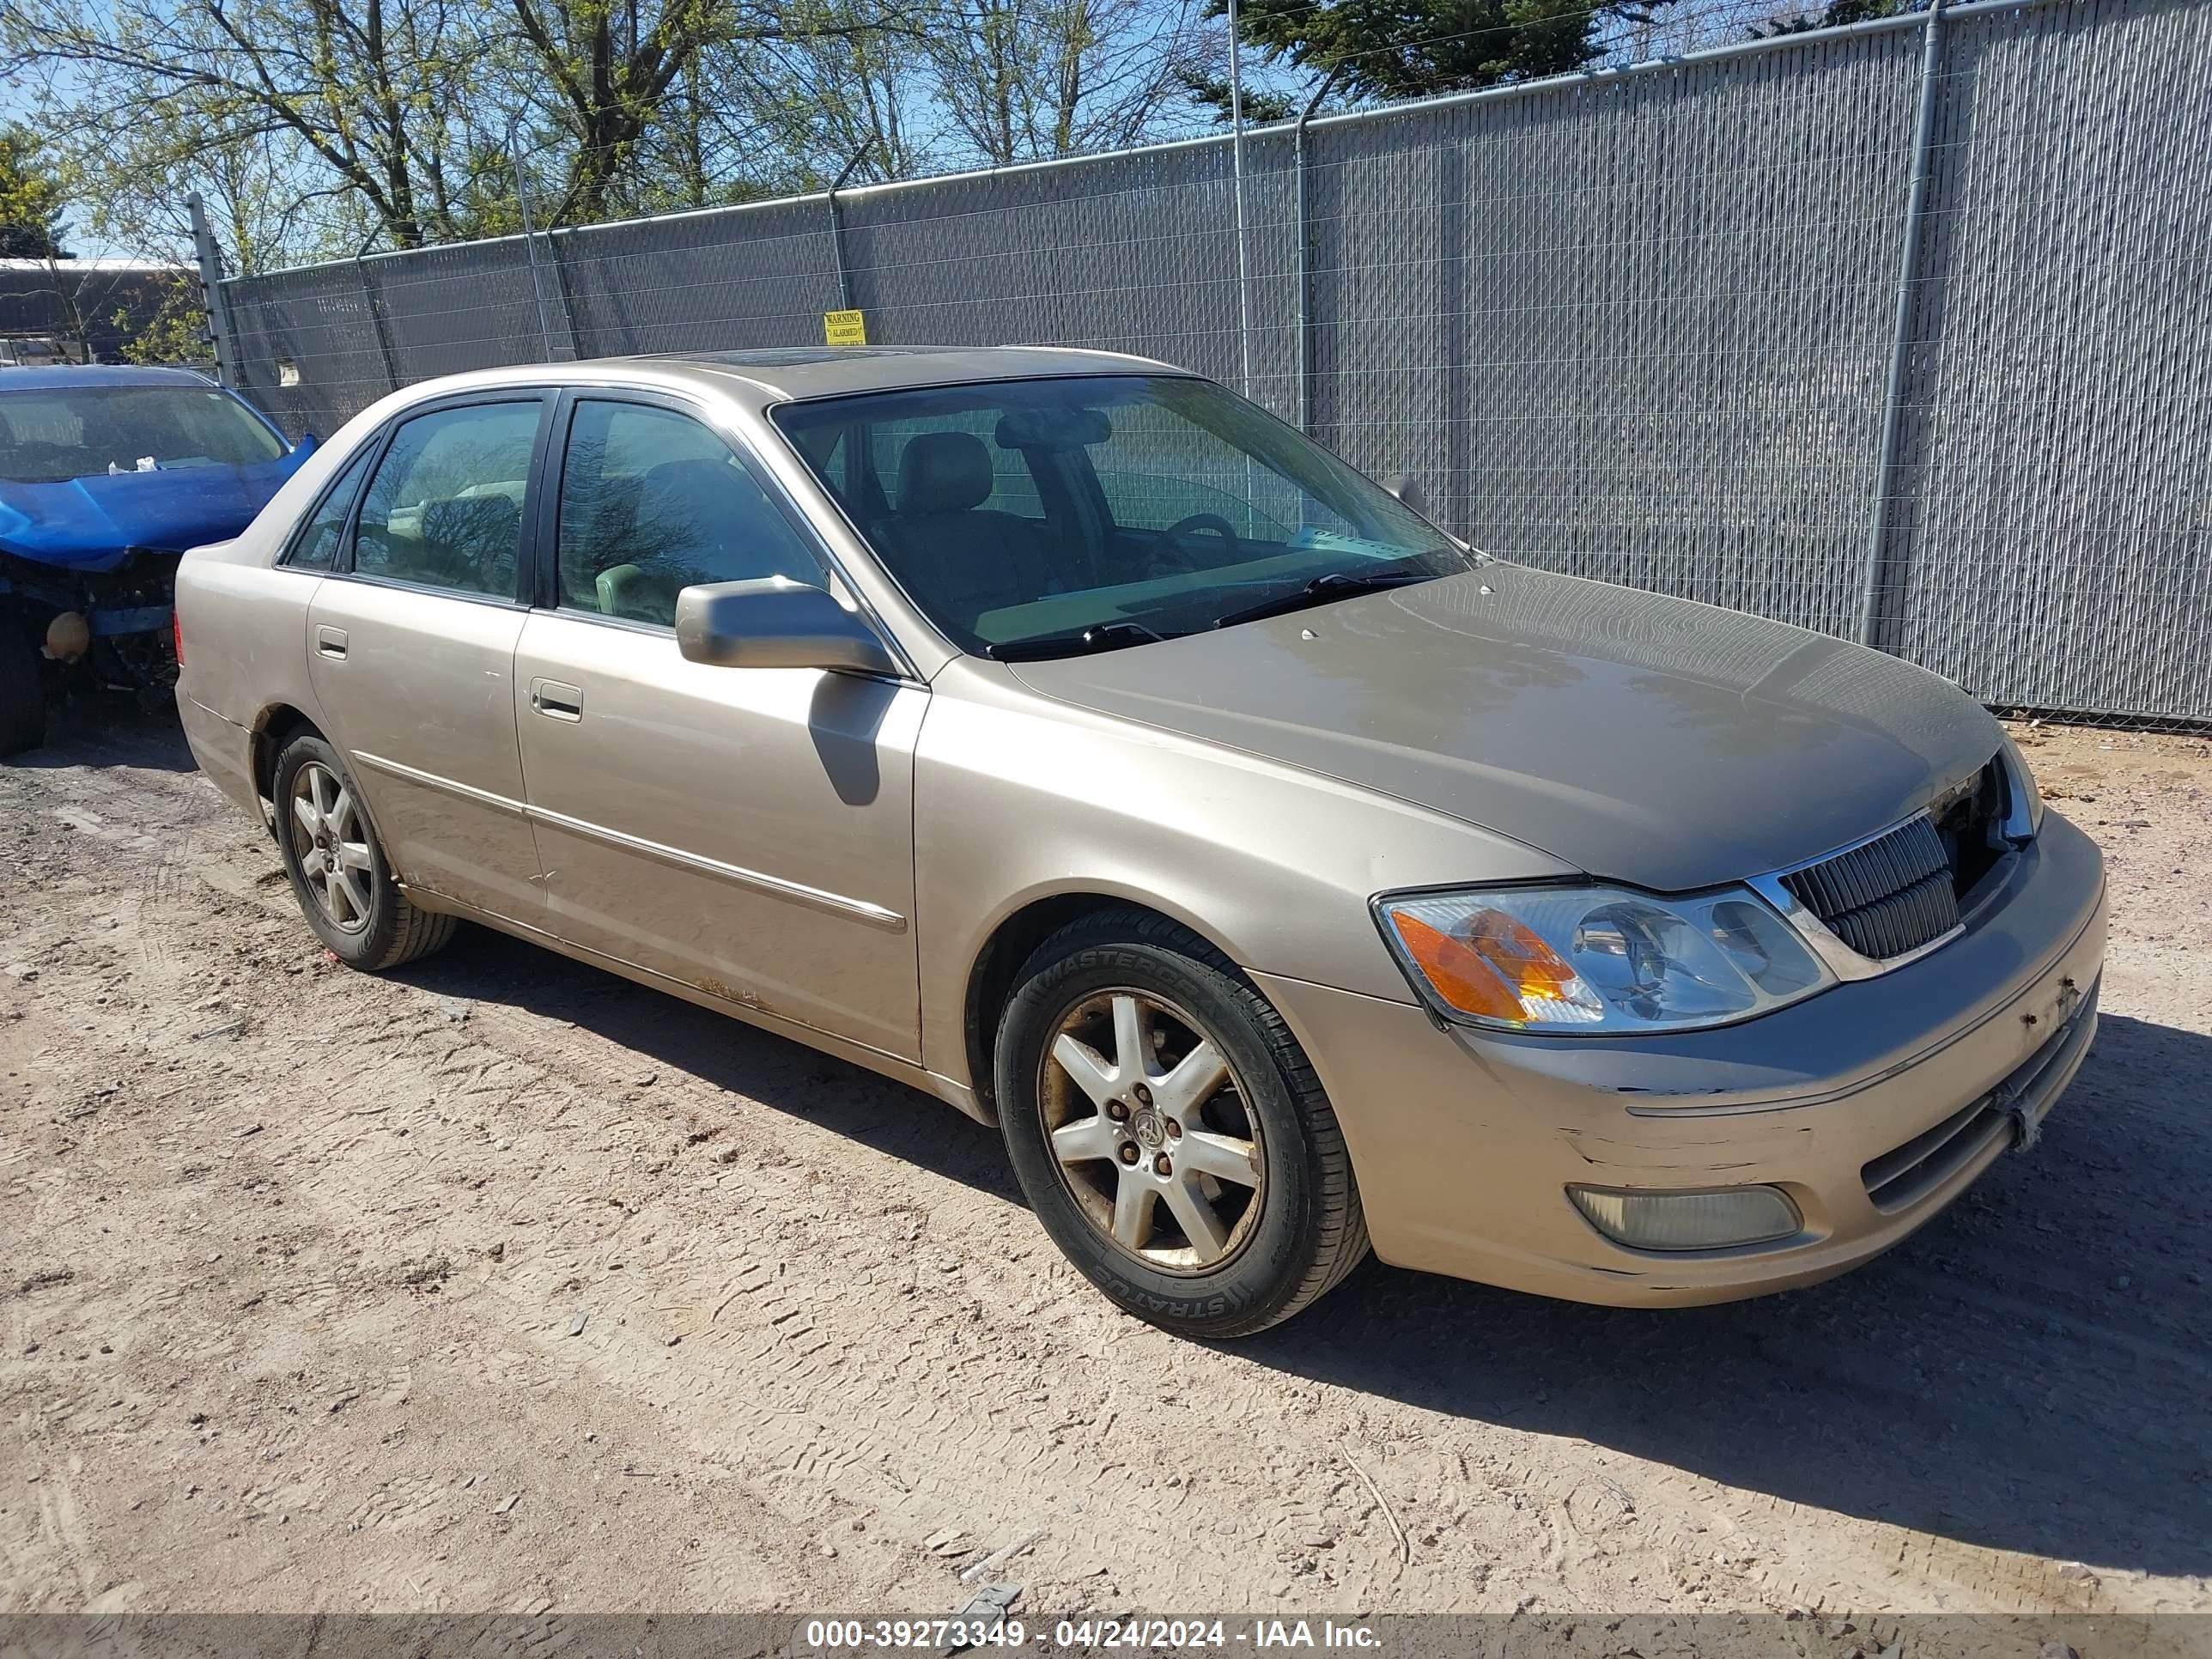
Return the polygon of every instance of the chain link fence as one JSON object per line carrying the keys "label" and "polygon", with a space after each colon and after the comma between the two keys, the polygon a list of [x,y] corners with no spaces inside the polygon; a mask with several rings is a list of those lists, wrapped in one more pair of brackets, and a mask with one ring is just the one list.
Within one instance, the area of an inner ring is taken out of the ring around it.
{"label": "chain link fence", "polygon": [[363,258],[222,283],[214,307],[230,377],[291,428],[327,431],[393,387],[471,367],[631,353],[822,343],[825,311],[860,308],[872,344],[1037,343],[1133,350],[1237,384],[1375,475],[1410,474],[1440,520],[1501,556],[1711,602],[1872,642],[1950,677],[1990,704],[2153,724],[2212,721],[2212,310],[2197,299],[2212,242],[2212,197],[2197,179],[2212,125],[2212,7],[2189,0],[1980,0],[1977,3],[1564,79],[1255,131],[1245,139],[1243,300],[1231,141],[1215,137],[1096,157]]}

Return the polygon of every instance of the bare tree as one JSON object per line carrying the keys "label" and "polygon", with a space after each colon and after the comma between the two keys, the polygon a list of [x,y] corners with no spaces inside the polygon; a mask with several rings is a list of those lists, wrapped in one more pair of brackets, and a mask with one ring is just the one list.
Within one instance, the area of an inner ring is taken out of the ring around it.
{"label": "bare tree", "polygon": [[[886,26],[872,31],[848,27],[722,48],[713,55],[709,74],[724,93],[734,167],[760,191],[817,187],[858,156],[857,178],[873,180],[911,177],[931,169],[939,157],[927,135],[928,63],[922,44],[936,0],[910,0],[900,11],[879,18]],[[860,16],[853,0],[825,0],[822,21],[850,25]]]}
{"label": "bare tree", "polygon": [[997,166],[1129,145],[1158,136],[1163,122],[1186,114],[1184,99],[1187,78],[1205,63],[1210,34],[1195,4],[1159,0],[951,0],[945,21],[927,36],[935,93],[945,115],[980,160]]}
{"label": "bare tree", "polygon": [[711,58],[720,63],[800,45],[835,52],[907,28],[902,0],[505,0],[528,56],[526,68],[538,79],[538,106],[568,141],[569,175],[550,216],[555,222],[587,222],[647,205],[666,176],[662,167],[672,155],[696,167],[697,194],[709,193],[708,141],[721,125],[710,116],[692,81]]}
{"label": "bare tree", "polygon": [[96,7],[75,0],[0,0],[0,40],[32,68],[49,70],[43,104],[82,149],[229,147],[283,138],[310,171],[359,198],[370,220],[398,246],[455,234],[447,213],[454,189],[445,175],[459,116],[473,108],[466,92],[483,43],[465,0],[108,0]]}

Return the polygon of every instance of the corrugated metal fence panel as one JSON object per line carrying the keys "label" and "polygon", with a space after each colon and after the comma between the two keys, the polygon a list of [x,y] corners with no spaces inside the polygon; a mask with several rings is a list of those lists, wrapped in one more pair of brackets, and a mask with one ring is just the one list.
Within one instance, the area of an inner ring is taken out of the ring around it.
{"label": "corrugated metal fence panel", "polygon": [[1320,434],[1373,473],[1413,472],[1452,524],[1499,555],[1843,632],[1856,616],[1891,332],[1918,61],[1917,35],[1910,31],[1854,37],[1322,134],[1316,185],[1322,319]]}
{"label": "corrugated metal fence panel", "polygon": [[[1915,21],[1316,126],[1310,132],[1315,430],[1370,472],[1417,478],[1440,519],[1500,555],[1856,636],[1875,509],[1920,83],[1922,31]],[[1950,19],[1879,599],[1882,642],[1997,702],[2211,720],[2212,315],[2193,300],[2212,240],[2212,198],[2194,179],[2212,124],[2212,9],[2194,0],[2057,0]],[[1249,349],[1252,395],[1289,419],[1297,412],[1296,185],[1290,131],[1274,128],[1246,143],[1249,348],[1241,343],[1231,146],[1224,140],[846,193],[841,199],[852,295],[876,343],[1045,343],[1135,350],[1238,383]],[[840,295],[827,204],[819,197],[540,236],[538,282],[519,238],[228,283],[246,387],[290,427],[327,430],[394,385],[489,362],[814,342]]]}
{"label": "corrugated metal fence panel", "polygon": [[1905,437],[1882,642],[1995,702],[2167,719],[2212,719],[2212,312],[2202,297],[2212,248],[2212,196],[2203,172],[2212,125],[2212,7],[2088,0],[1951,24]]}

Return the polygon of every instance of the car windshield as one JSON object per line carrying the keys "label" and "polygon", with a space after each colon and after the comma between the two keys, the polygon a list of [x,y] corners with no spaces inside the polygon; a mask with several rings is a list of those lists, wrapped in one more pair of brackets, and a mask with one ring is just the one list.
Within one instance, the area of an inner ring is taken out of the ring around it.
{"label": "car windshield", "polygon": [[915,603],[964,650],[1003,658],[1055,656],[1139,644],[1469,568],[1470,557],[1387,492],[1265,411],[1206,380],[1166,375],[1052,379],[902,391],[784,404],[773,417]]}
{"label": "car windshield", "polygon": [[20,483],[52,483],[105,473],[269,463],[286,453],[283,441],[234,398],[219,390],[179,385],[7,390],[0,386],[0,479]]}

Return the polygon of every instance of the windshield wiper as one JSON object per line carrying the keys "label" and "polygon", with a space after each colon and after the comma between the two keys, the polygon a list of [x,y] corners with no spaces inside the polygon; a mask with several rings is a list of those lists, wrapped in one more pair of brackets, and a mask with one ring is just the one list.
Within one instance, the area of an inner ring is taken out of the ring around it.
{"label": "windshield wiper", "polygon": [[1219,629],[1294,611],[1346,597],[1399,587],[1434,579],[1435,573],[1401,568],[1370,572],[1330,572],[1316,577],[1298,588],[1222,615],[1215,619],[1212,627]]}
{"label": "windshield wiper", "polygon": [[988,646],[985,650],[990,658],[1002,661],[1031,660],[1078,655],[1159,641],[1167,637],[1137,623],[1107,621],[1075,632],[1044,635]]}

